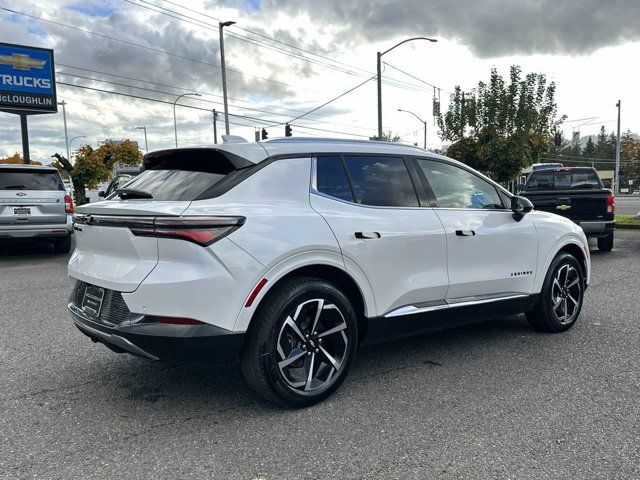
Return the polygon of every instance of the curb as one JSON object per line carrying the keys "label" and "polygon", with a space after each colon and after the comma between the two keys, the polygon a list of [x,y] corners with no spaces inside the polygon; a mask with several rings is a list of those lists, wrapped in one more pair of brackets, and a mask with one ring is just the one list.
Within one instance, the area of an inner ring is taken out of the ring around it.
{"label": "curb", "polygon": [[640,224],[636,225],[622,224],[616,224],[615,227],[615,229],[619,229],[636,230],[640,230]]}

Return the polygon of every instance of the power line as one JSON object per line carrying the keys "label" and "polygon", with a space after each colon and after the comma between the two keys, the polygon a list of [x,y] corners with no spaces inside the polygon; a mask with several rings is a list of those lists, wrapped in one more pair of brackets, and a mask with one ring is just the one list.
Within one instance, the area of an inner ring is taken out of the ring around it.
{"label": "power line", "polygon": [[289,121],[289,123],[293,122],[310,114],[320,109],[341,98],[353,91],[362,86],[374,78],[376,77],[373,76],[337,96],[317,107],[303,114],[296,117]]}
{"label": "power line", "polygon": [[[335,61],[326,57],[319,56],[324,60],[333,61],[345,65],[348,69],[306,57],[306,56],[288,51],[279,47],[274,46],[261,41],[249,38],[227,30],[227,35],[245,42],[272,50],[282,54],[314,64],[326,67],[346,74],[363,78],[372,73],[370,72],[363,73],[354,71],[352,67],[344,63]],[[218,30],[220,26],[212,24],[206,22],[144,0],[137,0],[146,4],[142,5],[131,0],[122,0],[127,3],[152,11],[201,28]],[[383,79],[384,83],[390,85],[411,90],[415,90],[426,91],[420,87],[404,81],[395,79]],[[148,6],[147,5],[151,5],[162,10],[157,10]],[[219,20],[214,17],[204,15],[215,20]],[[240,28],[242,30],[250,30]]]}
{"label": "power line", "polygon": [[[181,91],[194,91],[201,94],[216,97],[222,97],[221,95],[179,87],[164,83],[150,81],[132,77],[94,70],[86,68],[59,63],[56,65],[102,75],[105,75],[132,81],[171,88]],[[304,113],[304,110],[288,108],[253,102],[233,97],[228,97],[233,101],[263,106],[269,108],[273,108],[279,110],[294,112],[295,114]],[[344,126],[351,128],[369,130],[373,130],[373,127],[367,127],[344,124],[337,122],[330,122],[314,119],[314,121],[321,123],[326,123]],[[75,74],[59,71],[56,73],[107,83],[114,83],[107,80],[90,77],[85,77]],[[235,105],[231,105],[236,108],[260,111],[256,109]],[[322,118],[331,118],[325,115],[315,114],[313,115]],[[288,115],[275,112],[265,112],[284,116]],[[126,85],[132,88],[138,88],[132,85]]]}
{"label": "power line", "polygon": [[[143,49],[197,63],[219,69],[223,68],[219,65],[196,59],[179,54],[139,44],[96,32],[83,28],[70,25],[17,11],[4,7],[0,7],[0,9],[11,13],[27,17],[36,20],[71,29],[128,45]],[[271,79],[248,74],[232,68],[226,67],[226,70],[233,72],[242,76],[246,76],[256,78],[260,80],[278,84],[297,89],[301,87]]]}
{"label": "power line", "polygon": [[[176,94],[168,92],[116,82],[84,76],[66,73],[59,71],[57,73],[60,75],[89,80],[107,84],[146,91],[153,93],[175,96]],[[289,117],[285,114],[247,107],[239,106],[233,106],[236,108],[247,110],[270,115],[274,115],[282,117]],[[312,119],[315,122],[340,126],[340,123],[323,121],[322,120]],[[349,128],[354,128],[366,130],[372,130],[365,127],[347,125],[343,125]],[[200,99],[199,101],[215,105],[220,105],[220,103],[208,100]],[[269,126],[277,126],[292,122],[282,121]],[[250,118],[258,120],[262,120],[254,117],[242,116],[245,118]],[[350,92],[345,92],[339,96],[343,96]],[[266,124],[272,121],[267,121],[263,120]],[[336,97],[332,101],[336,100],[340,97]],[[304,114],[298,117],[298,118],[302,118]],[[358,87],[353,87],[351,91]],[[317,107],[315,110],[322,107]]]}
{"label": "power line", "polygon": [[[173,105],[173,102],[165,100],[141,96],[127,93],[108,90],[63,82],[57,82],[58,84],[74,88],[79,88],[104,93],[116,95],[143,100],[171,105]],[[254,117],[229,113],[229,115],[238,118],[252,120],[263,124],[266,129],[275,121]],[[350,136],[366,138],[367,136],[315,127],[305,126],[307,125],[301,126],[302,128]],[[181,105],[182,108],[190,108],[195,110],[204,111],[211,114],[211,109],[188,105]],[[255,125],[243,125],[248,127]]]}
{"label": "power line", "polygon": [[[309,54],[331,62],[345,66],[350,68],[359,70],[367,75],[372,75],[373,72],[358,67],[354,67],[346,63],[321,55],[317,53],[276,39],[235,24],[232,29],[238,29],[248,33],[268,40]],[[164,3],[167,3],[179,7],[183,9],[211,19],[220,22],[221,20],[208,14],[179,4],[170,0],[160,0]],[[150,5],[151,2],[144,0],[139,0]]]}
{"label": "power line", "polygon": [[453,93],[452,92],[425,81],[418,77],[390,64],[386,62],[382,62],[384,63],[384,65],[388,66],[397,71],[412,78],[433,88],[435,88],[451,95]]}
{"label": "power line", "polygon": [[[362,77],[365,75],[349,69],[307,57],[301,54],[291,52],[279,47],[265,43],[265,42],[249,38],[236,33],[227,31],[227,36],[233,37],[245,42],[300,59],[314,64],[319,65],[350,75]],[[122,0],[127,3],[170,17],[183,22],[197,26],[201,28],[218,30],[220,26],[211,24],[195,18],[143,0],[138,0],[146,4],[151,5],[155,8],[135,2],[132,0]]]}

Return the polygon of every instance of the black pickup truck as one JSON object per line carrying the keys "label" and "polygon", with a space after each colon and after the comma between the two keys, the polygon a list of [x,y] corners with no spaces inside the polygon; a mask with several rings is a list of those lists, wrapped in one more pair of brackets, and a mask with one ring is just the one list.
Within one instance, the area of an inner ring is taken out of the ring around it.
{"label": "black pickup truck", "polygon": [[561,167],[533,171],[530,175],[525,185],[520,191],[520,195],[528,198],[534,205],[535,209],[554,213],[568,218],[581,226],[587,236],[597,237],[598,246],[600,250],[607,251],[611,250],[613,246],[615,222],[615,199],[610,189],[604,188],[596,170],[590,167]]}

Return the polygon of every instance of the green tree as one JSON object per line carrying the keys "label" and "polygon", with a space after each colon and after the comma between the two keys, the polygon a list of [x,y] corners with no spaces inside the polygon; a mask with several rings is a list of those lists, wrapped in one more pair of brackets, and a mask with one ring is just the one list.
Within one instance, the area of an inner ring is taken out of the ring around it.
{"label": "green tree", "polygon": [[589,136],[586,144],[581,153],[581,157],[582,156],[588,159],[594,158],[595,152],[595,145],[593,141],[591,136]]}
{"label": "green tree", "polygon": [[628,130],[621,137],[621,185],[628,185],[628,181],[632,181],[632,189],[638,188],[640,180],[640,138]]}
{"label": "green tree", "polygon": [[602,126],[597,136],[595,145],[594,156],[595,158],[606,159],[610,160],[615,159],[616,139],[613,133],[607,135],[606,131],[604,126]]}
{"label": "green tree", "polygon": [[58,169],[67,171],[73,180],[75,191],[76,203],[81,204],[86,203],[86,189],[96,188],[100,182],[107,181],[114,170],[115,163],[130,165],[139,165],[142,160],[142,154],[137,145],[129,140],[115,142],[108,140],[96,149],[87,144],[79,148],[73,164],[67,159],[57,153],[53,155],[57,160],[54,164]]}
{"label": "green tree", "polygon": [[450,98],[449,109],[438,117],[439,134],[442,139],[453,142],[446,153],[478,169],[490,172],[498,181],[507,181],[516,177],[522,169],[538,161],[539,156],[549,150],[550,139],[566,117],[558,117],[555,99],[555,83],[548,83],[544,74],[532,73],[523,76],[520,66],[511,66],[508,82],[495,69],[491,70],[489,83],[479,82],[477,88],[465,93],[457,86]]}

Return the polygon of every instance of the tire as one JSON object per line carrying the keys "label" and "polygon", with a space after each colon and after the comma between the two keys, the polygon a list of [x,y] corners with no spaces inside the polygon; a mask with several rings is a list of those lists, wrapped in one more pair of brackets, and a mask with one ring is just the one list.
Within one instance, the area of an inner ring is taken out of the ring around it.
{"label": "tire", "polygon": [[346,296],[333,285],[323,280],[309,277],[294,277],[279,285],[264,298],[255,314],[247,334],[241,357],[241,367],[248,384],[262,397],[280,406],[300,408],[320,402],[334,392],[344,380],[355,358],[358,337],[356,313]]}
{"label": "tire", "polygon": [[580,262],[573,256],[567,253],[562,253],[554,258],[546,275],[540,298],[533,311],[526,313],[527,320],[535,328],[543,332],[558,333],[570,329],[576,322],[579,316],[583,301],[584,289],[584,273]]}
{"label": "tire", "polygon": [[598,248],[601,251],[611,251],[613,247],[614,241],[614,235],[615,234],[611,233],[605,237],[601,237],[597,238],[597,242]]}
{"label": "tire", "polygon": [[70,252],[71,248],[71,235],[67,235],[69,236],[63,238],[54,240],[53,242],[54,252],[58,254],[65,254]]}

